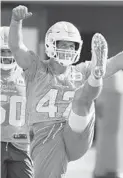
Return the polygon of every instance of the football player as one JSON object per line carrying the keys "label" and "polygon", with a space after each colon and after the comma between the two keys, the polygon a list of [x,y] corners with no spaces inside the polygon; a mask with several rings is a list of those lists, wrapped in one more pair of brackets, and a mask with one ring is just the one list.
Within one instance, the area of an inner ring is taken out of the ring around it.
{"label": "football player", "polygon": [[[103,81],[102,79],[105,75],[108,49],[107,42],[101,34],[96,33],[92,39],[92,59],[91,63],[82,63],[74,67],[72,64],[76,63],[79,59],[82,46],[82,42],[80,34],[77,28],[72,24],[68,22],[59,22],[55,24],[47,31],[45,39],[45,49],[48,59],[49,60],[43,61],[23,44],[22,35],[22,20],[31,16],[33,14],[24,6],[19,6],[13,9],[10,27],[9,44],[14,56],[15,56],[19,65],[24,69],[27,89],[27,103],[26,114],[28,118],[32,132],[33,132],[34,136],[31,146],[31,153],[34,163],[35,178],[43,177],[44,178],[58,178],[65,174],[68,162],[82,157],[91,145],[93,139],[94,125],[94,101],[98,96],[101,90]],[[109,66],[107,66],[108,71],[105,76],[109,76],[120,69],[111,68],[112,62],[110,62]],[[113,57],[112,61],[116,61]]]}
{"label": "football player", "polygon": [[0,79],[1,94],[0,99],[1,97],[1,113],[0,117],[1,131],[1,177],[4,178],[32,178],[33,176],[33,169],[32,162],[29,155],[29,141],[30,141],[28,128],[25,119],[25,108],[26,104],[25,93],[25,83],[22,74],[22,70],[17,64],[8,46],[8,41],[9,27],[5,26],[4,27],[0,27],[0,42],[1,57],[0,55],[1,61],[0,65],[1,73],[1,81]]}

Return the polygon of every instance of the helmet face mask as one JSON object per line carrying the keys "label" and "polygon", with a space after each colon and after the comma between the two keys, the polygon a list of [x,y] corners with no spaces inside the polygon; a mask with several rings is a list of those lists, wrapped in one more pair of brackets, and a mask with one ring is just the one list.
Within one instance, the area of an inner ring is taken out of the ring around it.
{"label": "helmet face mask", "polygon": [[8,43],[9,27],[0,27],[0,41],[1,39],[0,45],[0,49],[1,53],[0,58],[1,63],[0,64],[0,68],[4,70],[10,70],[16,67],[17,64],[16,63],[12,54],[12,53],[9,48]]}
{"label": "helmet face mask", "polygon": [[[58,22],[50,28],[46,34],[45,41],[45,51],[47,55],[49,58],[53,58],[59,63],[65,66],[68,66],[73,64],[79,61],[82,46],[82,42],[80,34],[77,28],[72,24],[68,22]],[[60,42],[73,43],[75,47],[74,49],[67,48],[61,49],[63,48],[58,48],[58,47],[57,43]]]}
{"label": "helmet face mask", "polygon": [[75,42],[67,41],[57,41],[56,44],[56,56],[54,56],[55,60],[56,60],[61,64],[65,66],[71,65],[72,64],[76,62],[77,55],[77,51],[78,49],[76,48],[76,44]]}

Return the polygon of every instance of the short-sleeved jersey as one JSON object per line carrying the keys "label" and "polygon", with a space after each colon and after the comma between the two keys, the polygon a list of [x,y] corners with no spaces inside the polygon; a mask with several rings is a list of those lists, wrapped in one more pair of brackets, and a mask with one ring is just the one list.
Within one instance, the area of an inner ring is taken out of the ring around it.
{"label": "short-sleeved jersey", "polygon": [[25,120],[25,115],[26,97],[25,98],[26,91],[24,79],[22,75],[22,68],[21,70],[18,66],[17,69],[10,73],[12,74],[8,75],[10,76],[6,75],[7,70],[6,72],[5,70],[3,74],[1,71],[1,79],[0,83],[1,91],[1,113],[0,117],[1,131],[1,141],[7,142],[20,143],[28,143],[29,141],[28,127]]}
{"label": "short-sleeved jersey", "polygon": [[27,90],[27,116],[29,119],[30,124],[42,122],[53,121],[62,121],[68,119],[69,114],[70,112],[72,100],[73,99],[76,88],[80,87],[84,83],[88,76],[87,73],[87,69],[89,65],[85,63],[82,63],[77,66],[73,66],[68,68],[65,74],[57,76],[53,74],[53,73],[50,67],[49,63],[45,63],[40,60],[35,54],[31,54],[33,59],[30,68],[25,71],[25,75]]}

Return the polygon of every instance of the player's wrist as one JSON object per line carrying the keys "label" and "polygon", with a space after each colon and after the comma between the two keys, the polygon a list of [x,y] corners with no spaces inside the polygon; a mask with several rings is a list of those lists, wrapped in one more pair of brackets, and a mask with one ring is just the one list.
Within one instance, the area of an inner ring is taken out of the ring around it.
{"label": "player's wrist", "polygon": [[12,24],[22,24],[22,20],[18,20],[13,17],[12,16],[11,23]]}

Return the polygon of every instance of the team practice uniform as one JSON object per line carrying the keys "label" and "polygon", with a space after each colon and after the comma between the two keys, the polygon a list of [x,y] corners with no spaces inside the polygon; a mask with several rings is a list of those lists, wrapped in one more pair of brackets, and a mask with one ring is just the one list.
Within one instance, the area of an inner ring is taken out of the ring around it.
{"label": "team practice uniform", "polygon": [[8,71],[4,70],[1,69],[1,82],[0,80],[1,86],[0,84],[1,90],[1,116],[0,120],[1,128],[1,174],[2,178],[32,178],[33,173],[32,168],[32,162],[29,155],[29,144],[30,140],[29,135],[29,131],[25,118],[25,108],[26,104],[25,93],[26,92],[24,79],[22,76],[22,71],[23,70],[18,67],[12,70],[9,76]]}
{"label": "team practice uniform", "polygon": [[[44,46],[45,52],[49,61],[45,60],[45,56],[43,56],[44,60],[39,58],[24,45],[22,36],[22,22],[23,20],[32,16],[32,12],[29,12],[27,7],[21,5],[16,7],[12,10],[12,14],[9,37],[9,46],[18,63],[23,69],[25,74],[26,90],[26,118],[30,128],[31,144],[30,152],[34,163],[34,178],[63,178],[66,171],[68,162],[76,160],[83,156],[91,145],[92,143],[94,133],[95,113],[94,101],[99,95],[102,89],[103,81],[103,77],[105,76],[106,68],[108,72],[106,76],[110,76],[117,71],[112,68],[112,62],[107,65],[108,51],[108,46],[106,40],[100,33],[96,33],[93,37],[91,43],[91,50],[92,56],[91,63],[82,63],[76,66],[70,66],[79,62],[83,43],[79,30],[70,22],[63,21],[57,22],[48,29],[45,36]],[[118,58],[116,57],[114,61]]]}
{"label": "team practice uniform", "polygon": [[[88,125],[82,133],[73,132],[68,123],[68,119],[70,112],[72,104],[72,100],[76,89],[77,88],[84,84],[90,74],[89,69],[90,65],[83,63],[78,66],[69,67],[65,75],[55,76],[52,71],[48,63],[43,63],[35,54],[31,52],[32,63],[30,67],[25,71],[25,75],[27,90],[27,116],[30,125],[33,138],[31,145],[31,155],[34,162],[34,168],[35,178],[43,177],[44,178],[59,178],[65,174],[68,162],[80,158],[87,151],[88,145],[91,145],[93,137],[94,129],[94,106],[92,109],[90,115],[92,118]],[[82,79],[77,81],[78,77]]]}

